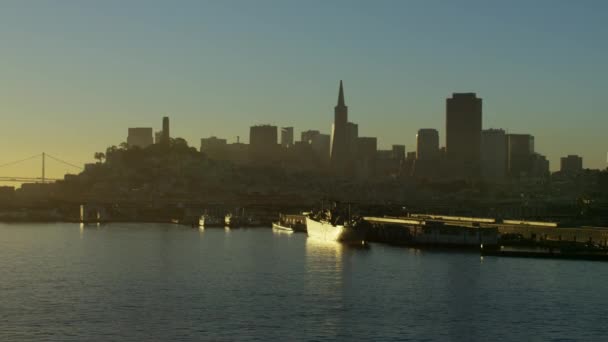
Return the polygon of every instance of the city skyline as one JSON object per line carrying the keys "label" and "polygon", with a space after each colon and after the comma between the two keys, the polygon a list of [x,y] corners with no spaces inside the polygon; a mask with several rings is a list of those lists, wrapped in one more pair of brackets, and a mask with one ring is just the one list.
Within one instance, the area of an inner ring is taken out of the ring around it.
{"label": "city skyline", "polygon": [[[249,126],[262,123],[295,127],[295,135],[310,128],[330,133],[336,81],[343,78],[348,89],[349,117],[360,126],[360,136],[377,136],[379,149],[403,143],[409,151],[415,151],[416,132],[421,128],[437,128],[441,146],[445,145],[444,100],[456,92],[474,92],[484,100],[483,127],[535,135],[536,149],[549,157],[552,171],[559,168],[560,158],[574,153],[583,157],[585,168],[606,167],[606,139],[602,131],[608,122],[601,103],[607,70],[599,67],[606,56],[606,48],[598,44],[607,31],[600,14],[608,7],[603,2],[589,1],[582,5],[541,1],[531,5],[519,1],[506,6],[469,1],[460,4],[382,3],[370,9],[370,4],[356,3],[346,7],[335,4],[302,5],[263,1],[258,7],[243,2],[238,8],[223,4],[182,3],[184,7],[170,9],[180,14],[180,21],[164,16],[169,5],[141,6],[134,2],[122,7],[117,1],[87,6],[70,4],[38,5],[36,9],[18,2],[3,4],[0,33],[7,55],[0,65],[6,80],[0,96],[5,129],[0,138],[4,146],[17,141],[19,147],[3,151],[0,162],[10,161],[45,151],[75,163],[93,162],[93,153],[126,140],[126,127],[155,127],[160,116],[172,117],[172,135],[182,137],[197,148],[200,138],[211,136],[247,140]],[[455,29],[447,33],[424,21],[444,21]],[[234,25],[231,29],[211,17],[217,13]],[[40,168],[27,165],[27,171],[37,176]],[[49,170],[49,176],[63,174],[67,169]],[[314,18],[320,28],[309,26]],[[288,36],[278,28],[288,28]]]}

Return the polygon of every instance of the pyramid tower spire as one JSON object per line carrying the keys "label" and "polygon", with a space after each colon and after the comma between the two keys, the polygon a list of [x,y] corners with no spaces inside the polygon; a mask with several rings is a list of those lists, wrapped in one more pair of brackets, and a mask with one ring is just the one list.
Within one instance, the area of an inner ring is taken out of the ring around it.
{"label": "pyramid tower spire", "polygon": [[339,94],[338,102],[337,106],[340,107],[346,107],[344,97],[343,83],[341,79],[340,81]]}

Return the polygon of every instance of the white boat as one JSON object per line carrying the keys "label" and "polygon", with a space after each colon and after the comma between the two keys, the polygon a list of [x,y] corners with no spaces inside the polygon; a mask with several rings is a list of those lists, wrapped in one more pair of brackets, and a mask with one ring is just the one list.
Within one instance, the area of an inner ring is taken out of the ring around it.
{"label": "white boat", "polygon": [[334,225],[329,222],[323,221],[319,221],[306,217],[307,231],[309,237],[321,240],[329,241],[352,242],[364,242],[365,238],[365,234],[364,230],[355,226],[343,225]]}
{"label": "white boat", "polygon": [[286,231],[293,232],[293,229],[290,227],[282,225],[281,224],[280,222],[273,222],[272,225],[273,229]]}

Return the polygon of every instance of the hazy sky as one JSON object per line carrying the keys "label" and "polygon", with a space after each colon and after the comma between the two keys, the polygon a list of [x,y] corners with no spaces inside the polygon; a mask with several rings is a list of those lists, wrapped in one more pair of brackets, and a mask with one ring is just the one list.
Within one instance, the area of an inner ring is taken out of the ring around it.
{"label": "hazy sky", "polygon": [[[443,146],[445,130],[445,99],[453,92],[477,92],[483,99],[483,128],[502,128],[514,133],[532,133],[536,138],[537,151],[550,157],[552,170],[558,168],[560,155],[583,154],[586,167],[605,168],[608,149],[606,99],[608,92],[608,1],[527,0],[523,1],[326,1],[227,1],[110,1],[43,1],[3,0],[0,4],[0,114],[0,164],[44,151],[78,164],[91,161],[94,152],[126,140],[127,127],[152,127],[159,130],[163,114],[172,117],[172,135],[183,137],[198,148],[200,138],[212,135],[248,141],[248,126],[264,123],[295,127],[297,137],[301,130],[316,129],[329,132],[340,79],[344,80],[350,121],[358,123],[361,136],[379,136],[379,147],[405,143],[409,152],[415,149],[415,132],[424,126],[439,129]],[[18,168],[0,169],[0,175],[40,175],[38,160]],[[70,170],[49,161],[51,177]]]}

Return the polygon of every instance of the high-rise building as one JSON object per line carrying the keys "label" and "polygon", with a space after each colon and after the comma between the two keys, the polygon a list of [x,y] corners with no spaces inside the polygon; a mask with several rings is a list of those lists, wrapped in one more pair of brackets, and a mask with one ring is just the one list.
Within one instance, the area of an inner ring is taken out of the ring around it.
{"label": "high-rise building", "polygon": [[278,131],[277,126],[267,125],[250,126],[250,145],[249,147],[250,157],[252,161],[269,161],[278,159]]}
{"label": "high-rise building", "polygon": [[543,155],[537,153],[533,153],[531,159],[531,165],[530,176],[538,178],[545,178],[550,176],[550,164],[547,158]]}
{"label": "high-rise building", "polygon": [[406,156],[406,146],[404,145],[392,145],[393,158],[401,161],[405,160]]}
{"label": "high-rise building", "polygon": [[282,127],[281,130],[281,138],[280,142],[282,147],[287,148],[291,147],[293,145],[294,141],[294,128],[292,127]]}
{"label": "high-rise building", "polygon": [[437,130],[433,129],[419,129],[417,136],[417,152],[416,154],[417,160],[437,160],[439,157],[439,134]]}
{"label": "high-rise building", "polygon": [[313,150],[315,154],[322,162],[327,163],[329,160],[330,138],[329,134],[316,134],[310,141]]}
{"label": "high-rise building", "polygon": [[128,146],[133,147],[145,148],[153,144],[153,128],[146,128],[138,127],[136,128],[128,128],[128,133],[127,142]]}
{"label": "high-rise building", "polygon": [[566,173],[578,173],[582,171],[583,169],[583,158],[577,155],[569,155],[561,158],[560,169],[561,172]]}
{"label": "high-rise building", "polygon": [[349,140],[348,123],[348,108],[345,103],[343,85],[342,81],[340,81],[339,95],[337,104],[334,110],[334,121],[331,134],[330,160],[332,169],[337,173],[342,174],[345,172],[349,163],[350,155],[350,150],[348,144]]}
{"label": "high-rise building", "polygon": [[301,141],[306,143],[310,144],[312,140],[315,136],[320,134],[321,133],[317,130],[306,130],[308,131],[303,131],[301,134]]}
{"label": "high-rise building", "polygon": [[161,143],[168,144],[170,141],[170,132],[169,117],[163,117],[162,126],[162,132],[161,139]]}
{"label": "high-rise building", "polygon": [[375,168],[375,164],[377,155],[377,138],[373,137],[357,137],[357,157],[355,161],[356,167],[356,174],[358,178],[368,178],[372,176]]}
{"label": "high-rise building", "polygon": [[504,130],[500,129],[489,129],[482,131],[481,140],[481,171],[483,179],[493,181],[498,181],[506,179],[508,155],[507,136]]}
{"label": "high-rise building", "polygon": [[480,155],[482,120],[482,99],[477,97],[475,93],[454,93],[452,97],[446,100],[446,152],[452,176],[463,178],[474,178],[480,175]]}
{"label": "high-rise building", "polygon": [[532,166],[534,151],[534,137],[528,134],[507,134],[508,162],[508,170],[509,176],[516,178],[529,175],[532,170]]}
{"label": "high-rise building", "polygon": [[349,152],[349,160],[353,160],[357,158],[357,154],[358,138],[359,137],[358,132],[359,132],[358,128],[358,124],[350,122],[347,122],[347,144]]}

